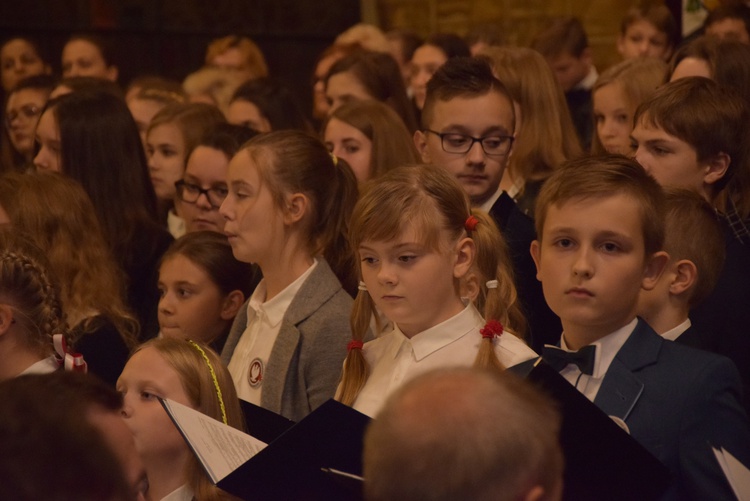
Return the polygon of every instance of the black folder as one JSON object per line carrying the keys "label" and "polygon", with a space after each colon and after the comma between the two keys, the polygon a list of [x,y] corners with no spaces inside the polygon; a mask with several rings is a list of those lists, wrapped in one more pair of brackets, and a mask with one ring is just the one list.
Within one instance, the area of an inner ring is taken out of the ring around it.
{"label": "black folder", "polygon": [[246,430],[248,434],[266,443],[270,443],[293,426],[295,422],[264,408],[241,399],[239,401],[244,417],[246,426]]}
{"label": "black folder", "polygon": [[256,500],[323,500],[358,501],[362,499],[362,489],[361,482],[352,481],[351,477],[342,477],[337,471],[362,476],[362,456],[364,432],[370,421],[369,417],[334,400],[329,400],[299,422],[282,433],[265,448],[219,482],[220,488],[240,498]]}
{"label": "black folder", "polygon": [[557,402],[562,418],[560,440],[565,459],[563,499],[571,501],[601,500],[616,501],[645,501],[659,499],[669,486],[672,480],[670,470],[552,368],[540,358],[511,367],[508,371],[522,377],[544,391]]}

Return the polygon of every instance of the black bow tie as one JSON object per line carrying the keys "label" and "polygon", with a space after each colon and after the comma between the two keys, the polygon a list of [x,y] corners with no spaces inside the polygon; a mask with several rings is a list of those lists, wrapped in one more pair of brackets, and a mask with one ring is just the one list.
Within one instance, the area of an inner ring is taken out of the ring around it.
{"label": "black bow tie", "polygon": [[570,364],[575,364],[582,373],[589,375],[593,374],[596,350],[596,346],[592,345],[586,346],[578,351],[570,352],[561,349],[550,345],[544,345],[542,353],[542,358],[553,368],[559,372]]}

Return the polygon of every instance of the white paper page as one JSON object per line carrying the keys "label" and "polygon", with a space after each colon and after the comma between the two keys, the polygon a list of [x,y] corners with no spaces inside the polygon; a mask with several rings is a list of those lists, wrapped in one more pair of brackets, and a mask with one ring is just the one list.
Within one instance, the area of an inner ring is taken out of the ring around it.
{"label": "white paper page", "polygon": [[739,501],[750,501],[750,470],[738,460],[730,453],[723,448],[720,449],[712,448],[720,465],[733,490]]}
{"label": "white paper page", "polygon": [[217,483],[256,454],[266,447],[265,443],[253,437],[184,405],[168,399],[162,399],[164,406],[214,483]]}

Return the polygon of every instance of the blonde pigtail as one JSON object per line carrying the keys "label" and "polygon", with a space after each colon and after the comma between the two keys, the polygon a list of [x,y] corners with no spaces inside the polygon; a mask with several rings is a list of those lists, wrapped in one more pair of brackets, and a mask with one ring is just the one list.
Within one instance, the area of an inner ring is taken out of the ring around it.
{"label": "blonde pigtail", "polygon": [[365,336],[369,329],[372,316],[375,309],[371,298],[368,292],[364,290],[359,290],[354,302],[351,318],[352,341],[350,343],[341,378],[339,390],[335,398],[345,405],[352,406],[359,393],[364,386],[369,376],[369,368],[361,347]]}

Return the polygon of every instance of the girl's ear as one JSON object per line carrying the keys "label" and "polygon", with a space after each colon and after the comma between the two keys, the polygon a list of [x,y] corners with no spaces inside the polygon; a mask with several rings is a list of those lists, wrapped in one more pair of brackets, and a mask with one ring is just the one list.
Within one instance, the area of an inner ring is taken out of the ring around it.
{"label": "girl's ear", "polygon": [[456,244],[456,260],[455,260],[453,273],[455,278],[462,278],[470,271],[475,259],[476,253],[475,243],[471,238],[465,237]]}
{"label": "girl's ear", "polygon": [[305,195],[301,193],[295,193],[285,197],[286,199],[285,203],[286,205],[283,211],[284,215],[283,220],[285,224],[290,225],[300,221],[305,215],[309,202],[309,198]]}
{"label": "girl's ear", "polygon": [[0,304],[0,337],[6,334],[14,322],[13,313],[13,308],[6,304]]}
{"label": "girl's ear", "polygon": [[245,299],[244,294],[238,290],[234,290],[227,295],[224,299],[220,314],[221,320],[232,320],[237,314]]}

